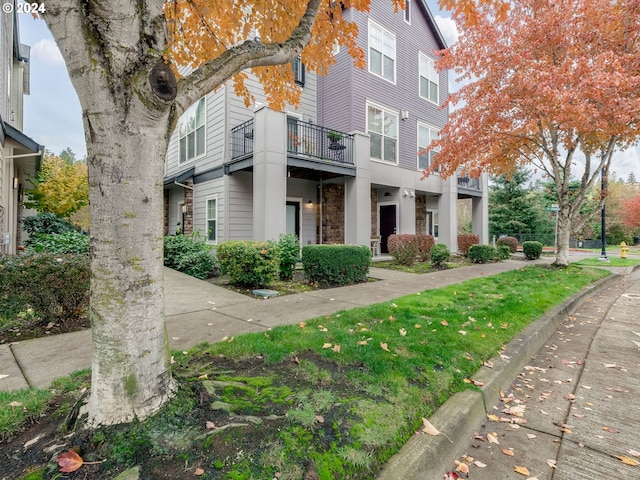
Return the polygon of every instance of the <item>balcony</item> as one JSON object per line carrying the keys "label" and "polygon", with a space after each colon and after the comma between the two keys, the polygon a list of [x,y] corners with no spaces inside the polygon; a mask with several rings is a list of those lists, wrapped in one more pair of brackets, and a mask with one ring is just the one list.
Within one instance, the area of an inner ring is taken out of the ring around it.
{"label": "balcony", "polygon": [[472,178],[468,176],[458,176],[457,180],[458,182],[458,187],[466,189],[479,190],[481,189],[480,180],[479,178]]}
{"label": "balcony", "polygon": [[[286,144],[287,155],[288,159],[294,159],[318,162],[324,164],[354,167],[354,136],[349,134],[310,123],[289,118],[287,121]],[[231,129],[231,163],[251,157],[253,153],[254,131],[254,120],[251,119]]]}

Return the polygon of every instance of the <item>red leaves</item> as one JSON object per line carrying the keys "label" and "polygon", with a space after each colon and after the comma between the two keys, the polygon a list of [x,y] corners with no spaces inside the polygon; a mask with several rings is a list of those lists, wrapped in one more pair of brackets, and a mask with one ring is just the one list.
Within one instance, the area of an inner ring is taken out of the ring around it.
{"label": "red leaves", "polygon": [[78,454],[75,450],[71,449],[69,451],[58,456],[57,462],[60,467],[60,472],[64,473],[68,473],[73,472],[77,470],[83,465],[84,461]]}

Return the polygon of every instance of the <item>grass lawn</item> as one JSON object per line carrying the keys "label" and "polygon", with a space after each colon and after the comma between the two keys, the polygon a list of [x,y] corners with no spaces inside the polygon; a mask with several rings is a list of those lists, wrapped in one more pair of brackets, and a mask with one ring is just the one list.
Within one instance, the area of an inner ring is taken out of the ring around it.
{"label": "grass lawn", "polygon": [[[244,480],[320,478],[373,479],[386,460],[401,447],[428,417],[455,392],[475,387],[464,381],[534,319],[591,283],[609,274],[605,270],[575,267],[557,269],[546,265],[529,267],[342,312],[290,326],[276,327],[269,331],[232,338],[214,345],[204,344],[186,352],[174,352],[174,375],[180,387],[175,399],[158,414],[145,422],[90,431],[78,424],[71,434],[58,430],[84,392],[89,380],[87,372],[56,386],[50,408],[42,401],[38,411],[27,408],[28,417],[10,419],[1,427],[6,441],[1,444],[0,478],[56,479],[56,464],[49,459],[75,445],[85,461],[103,462],[95,465],[86,464],[68,478],[111,479],[130,466],[140,466],[141,478],[195,478]],[[24,392],[11,392],[0,398],[0,411],[15,409],[11,402],[24,403]],[[59,451],[42,453],[43,446],[60,445]],[[44,434],[36,444],[25,449],[25,442]]]}
{"label": "grass lawn", "polygon": [[607,261],[602,261],[598,258],[587,258],[576,262],[572,262],[572,265],[587,266],[604,266],[623,267],[632,266],[640,264],[640,258],[628,258],[624,259],[616,257],[609,256]]}

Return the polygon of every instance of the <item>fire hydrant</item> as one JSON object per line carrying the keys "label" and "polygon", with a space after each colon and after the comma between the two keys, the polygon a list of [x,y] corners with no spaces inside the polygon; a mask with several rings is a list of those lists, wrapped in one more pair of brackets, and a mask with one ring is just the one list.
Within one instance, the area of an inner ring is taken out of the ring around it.
{"label": "fire hydrant", "polygon": [[627,253],[629,249],[627,245],[626,246],[626,242],[622,241],[620,245],[620,258],[622,259],[626,259],[627,257]]}

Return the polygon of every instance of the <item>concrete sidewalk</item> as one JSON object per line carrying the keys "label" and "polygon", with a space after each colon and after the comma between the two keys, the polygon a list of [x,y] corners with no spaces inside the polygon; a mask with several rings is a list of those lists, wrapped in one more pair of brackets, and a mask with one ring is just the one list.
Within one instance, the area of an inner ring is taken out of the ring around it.
{"label": "concrete sidewalk", "polygon": [[[520,268],[528,263],[511,259],[503,262],[465,267],[419,275],[372,267],[369,274],[380,281],[264,299],[252,298],[169,269],[165,269],[165,312],[171,349],[187,349],[203,342],[217,342],[228,336],[236,336],[250,332],[262,331],[277,325],[292,324],[311,318],[332,314],[338,311],[385,301],[405,295]],[[0,390],[10,390],[30,387],[45,388],[54,379],[91,366],[92,347],[91,334],[88,330],[17,342],[10,345],[0,345]],[[551,258],[543,258],[537,262],[551,262]]]}

